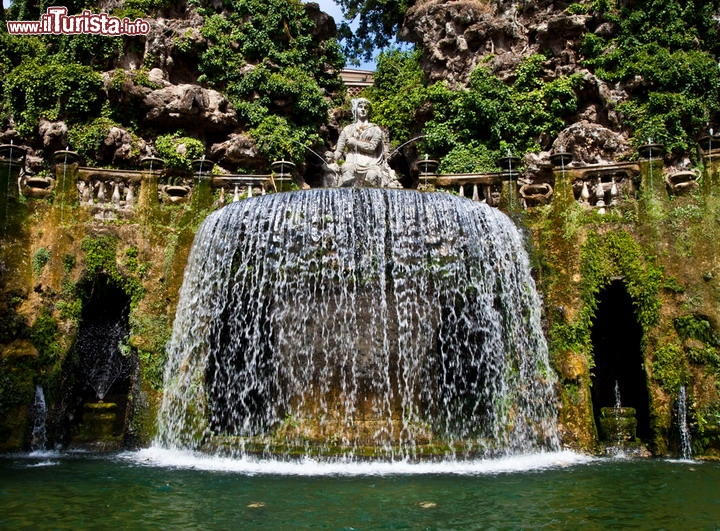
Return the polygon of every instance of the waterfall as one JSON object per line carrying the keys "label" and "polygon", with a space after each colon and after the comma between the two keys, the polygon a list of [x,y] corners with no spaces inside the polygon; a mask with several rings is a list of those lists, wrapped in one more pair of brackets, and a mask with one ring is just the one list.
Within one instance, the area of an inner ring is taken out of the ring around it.
{"label": "waterfall", "polygon": [[680,442],[680,459],[692,459],[691,437],[687,417],[687,394],[685,386],[683,384],[679,390],[679,396],[677,402],[677,413]]}
{"label": "waterfall", "polygon": [[446,194],[384,189],[317,189],[256,197],[231,204],[209,216],[197,232],[187,267],[168,351],[164,397],[159,416],[159,444],[172,448],[221,450],[238,456],[248,452],[293,455],[378,456],[393,459],[428,455],[463,456],[508,454],[559,448],[553,387],[555,381],[540,323],[540,303],[519,232],[508,217],[491,207]]}
{"label": "waterfall", "polygon": [[35,394],[32,411],[32,418],[33,422],[32,427],[30,449],[34,452],[41,452],[46,450],[46,430],[47,410],[43,388],[39,385],[36,385]]}

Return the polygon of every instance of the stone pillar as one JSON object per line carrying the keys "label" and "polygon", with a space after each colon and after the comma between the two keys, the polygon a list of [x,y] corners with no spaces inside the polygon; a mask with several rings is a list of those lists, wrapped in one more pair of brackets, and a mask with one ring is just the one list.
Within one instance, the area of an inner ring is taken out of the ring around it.
{"label": "stone pillar", "polygon": [[550,158],[553,165],[553,173],[555,182],[552,196],[553,210],[560,211],[572,205],[575,201],[572,185],[573,179],[572,171],[568,167],[572,162],[572,154],[565,151],[552,154]]}
{"label": "stone pillar", "polygon": [[192,162],[194,173],[194,185],[191,204],[191,209],[193,213],[198,213],[210,209],[213,204],[214,196],[213,198],[212,177],[211,172],[214,166],[214,162],[206,159],[197,159]]}
{"label": "stone pillar", "polygon": [[160,204],[158,192],[159,180],[165,165],[164,160],[153,157],[148,157],[141,160],[141,181],[138,202],[138,211],[142,219],[146,221],[153,217],[159,212]]}
{"label": "stone pillar", "polygon": [[54,205],[62,207],[74,207],[79,205],[79,194],[77,186],[77,176],[80,160],[80,156],[75,152],[67,150],[59,150],[54,153],[56,181]]}
{"label": "stone pillar", "polygon": [[5,233],[9,218],[12,216],[13,211],[19,200],[19,190],[18,183],[21,171],[24,166],[25,156],[25,149],[11,144],[0,145],[0,232]]}

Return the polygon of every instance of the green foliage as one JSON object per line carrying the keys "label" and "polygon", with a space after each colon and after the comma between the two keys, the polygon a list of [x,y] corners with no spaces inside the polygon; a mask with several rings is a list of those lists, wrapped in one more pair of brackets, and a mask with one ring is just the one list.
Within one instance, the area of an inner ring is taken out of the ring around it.
{"label": "green foliage", "polygon": [[[406,11],[415,4],[415,0],[335,0],[342,8],[345,21],[340,25],[339,32],[345,43],[344,48],[345,53],[356,61],[361,58],[370,61],[376,50],[388,47],[395,37],[403,22]],[[353,21],[357,21],[357,27],[353,30],[349,24]]]}
{"label": "green foliage", "polygon": [[690,374],[686,359],[682,350],[679,346],[673,343],[669,343],[662,346],[655,351],[655,360],[652,364],[652,370],[653,376],[660,384],[662,388],[671,393],[677,392],[681,386],[688,384],[690,380]]}
{"label": "green foliage", "polygon": [[63,255],[62,265],[63,263],[63,272],[68,275],[74,268],[76,264],[76,257],[70,254]]}
{"label": "green foliage", "polygon": [[420,55],[416,52],[390,51],[380,55],[377,77],[370,93],[375,105],[374,120],[390,129],[390,138],[408,140],[423,130],[425,137],[419,148],[442,160],[442,172],[497,171],[497,158],[505,155],[508,147],[516,154],[540,150],[539,139],[555,135],[566,126],[565,120],[578,109],[578,92],[582,85],[582,75],[561,76],[550,81],[543,81],[544,55],[532,55],[517,68],[515,81],[510,86],[494,75],[482,64],[472,72],[467,88],[454,90],[445,83],[427,84],[419,65]]}
{"label": "green foliage", "polygon": [[590,6],[586,4],[578,3],[573,3],[566,8],[566,11],[570,14],[586,14],[590,10]]}
{"label": "green foliage", "polygon": [[374,84],[368,91],[368,97],[373,103],[373,121],[388,128],[391,132],[391,139],[400,142],[406,141],[421,133],[416,115],[430,97],[425,77],[420,65],[420,51],[404,52],[396,50],[390,50],[380,54],[376,71],[374,77]]}
{"label": "green foliage", "polygon": [[156,316],[145,315],[137,311],[131,314],[130,319],[131,333],[132,337],[131,342],[137,349],[143,381],[149,382],[155,390],[161,390],[163,386],[163,377],[166,358],[165,344],[170,340],[171,324],[168,318],[162,315]]}
{"label": "green foliage", "polygon": [[40,247],[34,252],[32,260],[32,265],[33,271],[36,276],[39,276],[43,268],[47,264],[51,257],[51,253],[48,249],[44,247]]}
{"label": "green foliage", "polygon": [[204,155],[205,149],[203,144],[198,140],[190,137],[184,136],[182,130],[174,133],[156,137],[156,148],[160,157],[164,159],[168,167],[190,171],[192,170],[191,161],[197,159]]}
{"label": "green foliage", "polygon": [[320,141],[318,136],[313,129],[308,127],[304,128],[293,127],[291,121],[284,117],[271,114],[264,117],[260,123],[250,131],[252,136],[259,139],[262,152],[269,160],[274,161],[283,159],[299,162],[305,155],[305,150],[303,146],[316,144]]}
{"label": "green foliage", "polygon": [[688,133],[699,131],[707,122],[709,118],[709,111],[702,98],[689,96],[683,94],[652,92],[645,100],[637,99],[624,102],[618,105],[618,109],[622,112],[625,118],[625,124],[632,128],[634,132],[632,143],[636,148],[650,140],[664,144],[669,151],[678,153],[690,151],[695,144],[694,136]]}
{"label": "green foliage", "polygon": [[[580,87],[582,81],[579,75],[557,78],[549,82],[543,82],[539,74],[543,58],[539,56],[531,56],[518,69],[518,74],[513,86],[508,86],[491,74],[487,68],[480,66],[473,72],[467,89],[456,92],[450,100],[450,105],[442,109],[436,108],[435,116],[427,124],[428,141],[431,151],[450,154],[455,149],[462,149],[461,145],[477,141],[484,143],[488,149],[495,151],[495,158],[504,155],[504,146],[511,146],[516,154],[539,149],[538,141],[542,135],[555,136],[565,125],[564,119],[576,110],[578,101],[576,92]],[[439,127],[439,135],[435,130]],[[437,138],[439,142],[432,142]]]}
{"label": "green foliage", "polygon": [[131,76],[134,82],[138,85],[147,87],[153,89],[157,89],[162,88],[162,84],[154,82],[149,79],[149,70],[147,66],[143,66],[143,67],[131,72]]}
{"label": "green foliage", "polygon": [[718,442],[720,442],[720,402],[716,401],[706,406],[699,408],[696,412],[698,427],[697,433],[698,438],[694,441],[702,446],[713,446],[717,447]]}
{"label": "green foliage", "polygon": [[114,63],[123,53],[124,41],[123,37],[113,37],[86,33],[82,34],[49,36],[45,38],[50,48],[53,52],[55,62],[77,63],[89,66],[98,72],[111,69]]}
{"label": "green foliage", "polygon": [[130,297],[131,307],[136,307],[138,302],[144,297],[145,291],[139,278],[128,271],[121,273],[117,259],[118,239],[110,236],[102,236],[96,239],[86,237],[81,243],[81,250],[85,252],[85,262],[86,274],[89,279],[93,279],[101,275],[107,276],[115,285],[119,287]]}
{"label": "green foliage", "polygon": [[273,67],[269,62],[265,61],[254,68],[239,80],[230,84],[227,90],[228,95],[236,104],[239,115],[255,127],[270,114],[288,117],[292,116],[298,126],[312,125],[320,123],[327,117],[328,105],[313,78],[306,70],[298,66],[290,66],[280,71]]}
{"label": "green foliage", "polygon": [[692,315],[688,315],[674,319],[673,324],[679,336],[683,339],[693,339],[698,340],[708,345],[720,346],[720,340],[707,319],[703,317]]}
{"label": "green foliage", "polygon": [[51,120],[66,120],[70,122],[77,122],[100,112],[102,80],[100,76],[89,67],[77,64],[45,64],[32,60],[27,60],[11,71],[5,79],[3,90],[4,110],[13,116],[22,135],[35,131],[41,117]]}
{"label": "green foliage", "polygon": [[[486,145],[475,142],[471,142],[466,144],[458,144],[442,159],[439,169],[440,173],[460,173],[491,172],[497,170],[497,160],[499,153],[489,149]],[[434,136],[430,136],[430,141],[434,140]]]}
{"label": "green foliage", "polygon": [[0,418],[7,419],[6,414],[14,408],[31,402],[34,393],[33,372],[32,368],[25,367],[26,364],[18,360],[8,360],[4,357],[0,357]]}
{"label": "green foliage", "polygon": [[61,352],[61,347],[58,341],[58,331],[57,322],[48,308],[43,308],[33,324],[29,331],[29,338],[40,354],[39,362],[44,365],[59,360]]}
{"label": "green foliage", "polygon": [[78,124],[71,128],[68,133],[68,138],[73,150],[77,152],[92,166],[92,161],[102,160],[103,156],[101,149],[108,134],[113,127],[123,127],[121,124],[105,116],[101,116],[84,123]]}
{"label": "green foliage", "polygon": [[289,149],[281,143],[281,133],[290,132],[292,139],[305,145],[314,144],[318,127],[327,120],[328,96],[341,94],[342,84],[337,72],[345,63],[335,40],[317,41],[312,21],[308,18],[303,4],[297,0],[224,0],[225,11],[222,15],[201,6],[198,11],[206,17],[201,32],[208,42],[207,48],[201,52],[199,64],[201,75],[199,80],[225,93],[238,112],[238,117],[248,125],[264,156],[271,160],[283,156],[299,162],[305,154],[299,146]]}
{"label": "green foliage", "polygon": [[584,64],[601,78],[611,82],[629,82],[630,99],[619,106],[627,127],[633,132],[635,145],[641,145],[648,138],[665,144],[675,154],[689,151],[693,138],[720,109],[717,87],[720,83],[720,72],[717,67],[718,43],[718,28],[713,16],[720,7],[719,1],[705,2],[698,0],[646,0],[640,2],[626,3],[622,10],[608,9],[601,11],[605,19],[617,23],[619,30],[615,39],[606,39],[590,33],[585,35],[581,50],[585,57]]}

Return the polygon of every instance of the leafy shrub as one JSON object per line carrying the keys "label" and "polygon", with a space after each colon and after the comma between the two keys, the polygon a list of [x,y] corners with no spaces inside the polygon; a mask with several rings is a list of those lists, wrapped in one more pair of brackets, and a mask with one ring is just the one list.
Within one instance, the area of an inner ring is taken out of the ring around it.
{"label": "leafy shrub", "polygon": [[49,261],[51,257],[51,253],[48,249],[44,247],[39,247],[35,252],[32,259],[32,265],[33,271],[36,276],[39,276],[42,271],[44,267]]}
{"label": "leafy shrub", "polygon": [[378,99],[376,121],[389,127],[391,138],[409,139],[422,129],[426,135],[420,148],[442,159],[441,172],[497,171],[496,160],[510,149],[516,154],[540,149],[539,141],[542,137],[556,135],[566,124],[565,120],[578,109],[578,92],[583,84],[581,75],[563,76],[547,82],[543,81],[544,55],[535,55],[528,58],[518,67],[514,84],[506,84],[482,64],[472,72],[467,88],[453,89],[445,83],[436,83],[428,86],[419,69],[419,55],[414,52],[392,52],[380,56],[376,81],[371,92],[372,97]]}
{"label": "leafy shrub", "polygon": [[182,132],[176,132],[176,133],[158,136],[156,139],[156,148],[160,157],[164,159],[168,167],[177,169],[192,170],[191,164],[192,160],[199,158],[204,154],[205,150],[204,145],[198,140],[190,137],[184,136]]}
{"label": "leafy shrub", "polygon": [[270,159],[282,156],[293,158],[298,162],[304,155],[303,148],[284,146],[277,131],[290,132],[292,139],[305,145],[314,143],[318,127],[326,121],[329,104],[328,96],[341,94],[342,84],[337,71],[345,64],[337,42],[332,40],[321,42],[314,37],[313,22],[307,17],[302,3],[296,0],[224,0],[225,13],[221,15],[201,6],[197,10],[206,17],[201,33],[208,41],[207,48],[201,52],[199,64],[201,75],[199,80],[225,92],[228,98],[238,111],[238,115],[250,128],[251,135],[256,139],[263,155]]}
{"label": "leafy shrub", "polygon": [[75,125],[69,129],[68,136],[71,147],[88,161],[99,160],[101,157],[99,150],[111,129],[114,127],[122,127],[120,124],[107,117],[102,116],[85,123]]}
{"label": "leafy shrub", "polygon": [[35,130],[41,117],[51,120],[67,120],[71,122],[78,122],[100,112],[102,81],[101,77],[89,67],[77,64],[41,64],[33,59],[22,63],[8,74],[4,86],[4,97],[6,108],[11,109],[19,131],[23,134],[27,134]]}
{"label": "leafy shrub", "polygon": [[584,64],[599,77],[613,83],[628,82],[629,99],[619,106],[626,125],[634,135],[633,143],[637,146],[651,138],[666,145],[669,150],[677,154],[689,151],[694,138],[707,122],[713,120],[720,109],[717,87],[720,83],[720,72],[717,66],[718,28],[713,16],[720,6],[719,1],[703,2],[696,0],[646,0],[642,2],[627,3],[622,9],[609,7],[600,12],[605,19],[616,23],[619,29],[615,38],[607,39],[591,34],[585,35],[581,49],[585,57]]}

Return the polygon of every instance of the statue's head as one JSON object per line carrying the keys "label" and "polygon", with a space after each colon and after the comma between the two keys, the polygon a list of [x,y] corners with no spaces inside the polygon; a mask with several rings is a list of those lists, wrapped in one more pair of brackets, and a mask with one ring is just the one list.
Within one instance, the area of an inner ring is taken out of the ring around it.
{"label": "statue's head", "polygon": [[368,110],[368,113],[370,113],[372,106],[371,102],[365,98],[355,98],[351,100],[352,108],[352,115],[354,120],[357,120],[357,111],[358,105],[362,103],[365,104]]}

